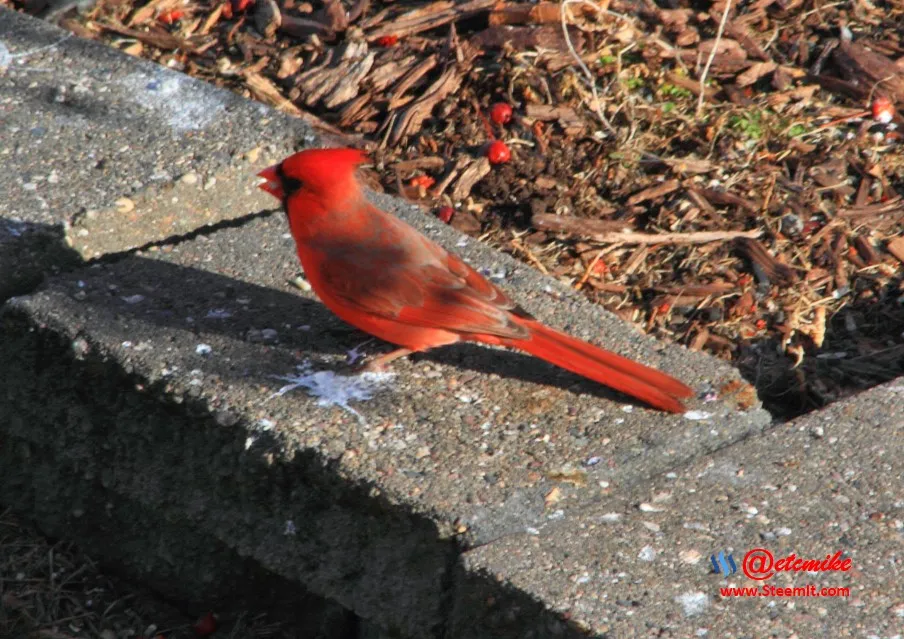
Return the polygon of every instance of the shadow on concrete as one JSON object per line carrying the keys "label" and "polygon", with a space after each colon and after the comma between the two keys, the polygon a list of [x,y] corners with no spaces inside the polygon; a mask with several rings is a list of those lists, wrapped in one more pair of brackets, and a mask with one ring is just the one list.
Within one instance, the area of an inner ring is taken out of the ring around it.
{"label": "shadow on concrete", "polygon": [[64,243],[62,227],[30,223],[12,219],[0,215],[0,303],[13,296],[25,294],[40,286],[46,276],[76,267],[82,263],[80,257]]}
{"label": "shadow on concrete", "polygon": [[[279,387],[270,375],[287,375],[294,353],[303,353],[307,357],[342,355],[372,338],[339,319],[321,303],[294,292],[261,286],[224,275],[143,257],[130,256],[127,264],[119,262],[109,284],[117,286],[100,299],[91,294],[85,303],[90,304],[103,326],[131,319],[194,334],[202,341],[204,335],[215,334],[229,338],[238,350],[258,340],[260,331],[267,328],[278,330],[278,344],[266,353],[248,353],[248,366],[242,371],[218,369],[216,358],[205,361],[205,368],[225,378],[254,376],[261,384]],[[613,401],[645,406],[631,398],[525,354],[463,342],[412,355],[413,362],[424,359],[461,369],[565,389],[575,393],[588,394]],[[395,347],[374,339],[363,351],[369,354],[388,351]],[[135,295],[146,297],[141,303],[130,304],[122,300]],[[405,362],[389,365],[389,370],[404,371]],[[343,372],[350,374],[357,369],[348,364]],[[335,357],[328,365],[335,368]]]}

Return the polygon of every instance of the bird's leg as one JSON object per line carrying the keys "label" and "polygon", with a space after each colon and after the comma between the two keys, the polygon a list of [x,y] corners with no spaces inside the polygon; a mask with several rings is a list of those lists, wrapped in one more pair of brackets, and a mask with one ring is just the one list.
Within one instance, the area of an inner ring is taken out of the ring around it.
{"label": "bird's leg", "polygon": [[381,371],[386,365],[395,360],[408,355],[412,353],[412,350],[404,348],[399,348],[390,352],[374,358],[368,361],[362,368],[363,371],[374,372]]}

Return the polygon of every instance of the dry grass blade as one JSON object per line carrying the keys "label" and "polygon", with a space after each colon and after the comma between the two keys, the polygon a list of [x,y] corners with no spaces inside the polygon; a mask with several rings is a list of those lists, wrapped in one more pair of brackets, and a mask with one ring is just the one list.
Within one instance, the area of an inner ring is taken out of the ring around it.
{"label": "dry grass blade", "polygon": [[601,244],[682,245],[703,244],[735,240],[739,238],[753,240],[761,235],[762,231],[755,230],[751,231],[706,231],[682,233],[642,233],[629,231],[593,233],[580,238]]}

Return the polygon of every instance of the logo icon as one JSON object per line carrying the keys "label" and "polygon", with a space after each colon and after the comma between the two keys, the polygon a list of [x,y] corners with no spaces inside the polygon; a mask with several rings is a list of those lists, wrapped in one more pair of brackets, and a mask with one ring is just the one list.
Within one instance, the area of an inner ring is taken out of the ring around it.
{"label": "logo icon", "polygon": [[720,551],[717,555],[713,554],[710,559],[712,564],[714,573],[717,574],[722,573],[726,578],[730,575],[736,573],[738,569],[736,564],[731,554],[725,555],[724,551]]}

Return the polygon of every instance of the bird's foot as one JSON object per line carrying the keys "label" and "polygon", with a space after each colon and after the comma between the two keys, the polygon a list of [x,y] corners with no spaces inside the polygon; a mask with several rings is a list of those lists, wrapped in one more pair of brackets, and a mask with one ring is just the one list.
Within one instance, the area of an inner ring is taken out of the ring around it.
{"label": "bird's foot", "polygon": [[360,369],[361,372],[379,372],[385,369],[386,365],[397,359],[404,357],[412,353],[411,349],[400,348],[390,352],[368,360]]}

